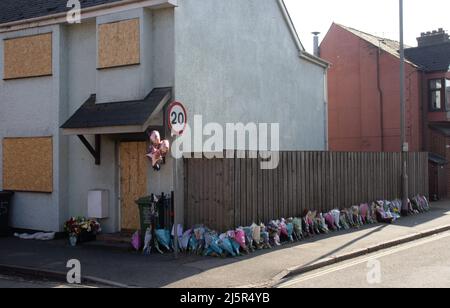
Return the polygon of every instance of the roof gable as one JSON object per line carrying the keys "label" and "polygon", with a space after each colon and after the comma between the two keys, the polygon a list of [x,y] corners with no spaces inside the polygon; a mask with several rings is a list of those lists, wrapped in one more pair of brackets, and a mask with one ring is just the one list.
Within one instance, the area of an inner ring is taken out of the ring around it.
{"label": "roof gable", "polygon": [[[389,39],[376,36],[356,29],[338,24],[335,23],[335,25],[351,33],[369,43],[374,46],[399,59],[400,59],[400,43],[397,41]],[[416,67],[418,66],[412,62],[408,60],[404,60],[408,63]],[[405,49],[410,47],[405,45]]]}

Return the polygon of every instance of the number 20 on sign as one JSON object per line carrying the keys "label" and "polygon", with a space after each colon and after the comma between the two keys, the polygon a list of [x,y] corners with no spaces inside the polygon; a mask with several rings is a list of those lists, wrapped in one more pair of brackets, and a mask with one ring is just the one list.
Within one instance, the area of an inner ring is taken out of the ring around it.
{"label": "number 20 on sign", "polygon": [[182,103],[178,102],[174,102],[169,106],[168,111],[168,118],[169,128],[171,131],[173,135],[180,136],[182,135],[186,128],[187,122],[187,114],[186,109]]}

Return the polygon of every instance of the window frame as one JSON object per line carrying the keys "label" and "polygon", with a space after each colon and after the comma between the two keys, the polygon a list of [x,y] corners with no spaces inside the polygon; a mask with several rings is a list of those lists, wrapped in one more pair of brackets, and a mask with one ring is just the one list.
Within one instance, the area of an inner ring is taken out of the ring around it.
{"label": "window frame", "polygon": [[[449,110],[450,110],[450,106],[447,103],[448,98],[447,97],[447,91],[446,82],[449,81],[450,83],[450,79],[444,78],[435,78],[433,79],[429,79],[428,82],[429,111],[432,112],[445,112]],[[440,108],[435,108],[433,105],[433,97],[436,92],[440,93]],[[440,81],[441,85],[440,88],[434,87],[432,87],[432,83],[438,81]]]}
{"label": "window frame", "polygon": [[444,100],[446,112],[450,110],[450,78],[444,78],[444,93],[445,95]]}

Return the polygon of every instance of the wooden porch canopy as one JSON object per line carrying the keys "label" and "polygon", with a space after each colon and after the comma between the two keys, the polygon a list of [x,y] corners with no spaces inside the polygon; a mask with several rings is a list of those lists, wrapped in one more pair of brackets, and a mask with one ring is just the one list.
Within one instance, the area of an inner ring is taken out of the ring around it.
{"label": "wooden porch canopy", "polygon": [[[166,104],[170,101],[172,88],[154,88],[143,100],[106,103],[96,103],[96,94],[91,95],[87,101],[61,126],[64,135],[77,135],[95,159],[96,164],[100,164],[100,135],[144,133],[150,126],[164,126],[164,116],[162,112]],[[85,137],[85,135],[95,135],[95,144],[93,147]]]}

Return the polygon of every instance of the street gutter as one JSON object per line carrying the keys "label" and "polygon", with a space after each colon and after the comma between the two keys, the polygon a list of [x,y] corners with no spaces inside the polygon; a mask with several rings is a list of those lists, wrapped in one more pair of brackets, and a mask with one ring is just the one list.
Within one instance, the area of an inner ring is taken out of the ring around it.
{"label": "street gutter", "polygon": [[[0,264],[0,273],[7,275],[22,275],[40,279],[53,280],[58,282],[67,283],[67,273],[56,271],[27,267],[11,265]],[[81,281],[83,285],[88,285],[92,284],[106,287],[115,288],[131,288],[131,286],[95,277],[89,276],[82,276]]]}

